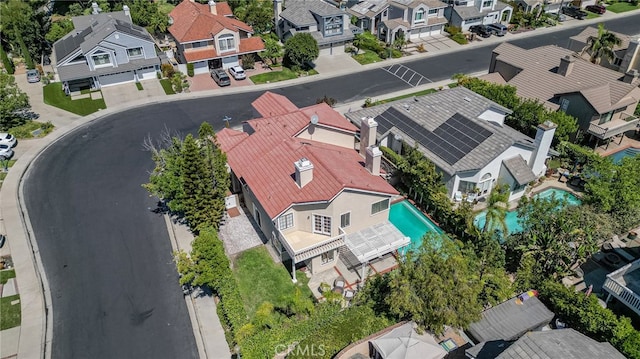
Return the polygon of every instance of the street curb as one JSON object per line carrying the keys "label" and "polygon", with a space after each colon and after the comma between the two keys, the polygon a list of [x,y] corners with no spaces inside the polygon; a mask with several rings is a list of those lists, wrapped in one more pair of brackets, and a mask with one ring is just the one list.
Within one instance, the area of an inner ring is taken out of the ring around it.
{"label": "street curb", "polygon": [[[199,319],[195,311],[195,306],[193,302],[192,293],[187,296],[184,296],[191,321],[192,327],[198,350],[199,356],[202,359],[207,359],[208,357],[204,343],[204,336],[201,330],[201,327]],[[175,230],[174,224],[169,215],[165,213],[164,217],[173,251],[177,251],[180,250]]]}
{"label": "street curb", "polygon": [[[22,319],[18,351],[18,358],[36,358],[41,357],[47,359],[51,358],[52,320],[51,294],[32,229],[24,199],[23,188],[23,179],[27,177],[32,163],[47,149],[59,140],[107,116],[144,105],[151,105],[162,102],[172,102],[232,94],[263,91],[296,85],[309,82],[307,76],[290,81],[221,90],[212,90],[195,93],[158,96],[113,107],[76,120],[66,126],[55,130],[26,152],[14,165],[6,177],[0,190],[0,217],[5,228],[21,289],[21,305]],[[414,55],[407,58],[394,59],[362,66],[363,71],[450,53],[474,47],[494,46],[500,43],[519,39],[531,34],[536,35],[589,25],[605,21],[637,15],[640,10],[634,10],[609,17],[584,20],[566,25],[551,27],[513,35],[506,39],[469,44],[463,47]],[[350,69],[327,74],[313,75],[313,82],[337,77],[354,73]]]}

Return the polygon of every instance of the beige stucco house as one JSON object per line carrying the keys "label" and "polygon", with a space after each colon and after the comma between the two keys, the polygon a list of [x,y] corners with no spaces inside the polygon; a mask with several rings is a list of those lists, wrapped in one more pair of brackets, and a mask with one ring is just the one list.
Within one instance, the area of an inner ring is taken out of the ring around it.
{"label": "beige stucco house", "polygon": [[548,109],[563,111],[577,118],[579,127],[579,133],[601,140],[608,140],[617,136],[621,138],[625,132],[636,129],[640,120],[634,113],[640,99],[640,81],[637,70],[625,74],[594,64],[576,55],[575,51],[555,46],[546,46],[530,49],[524,49],[508,43],[503,43],[493,51],[488,74],[480,78],[496,83],[516,86],[518,96],[541,101]]}
{"label": "beige stucco house", "polygon": [[[267,91],[252,104],[260,118],[245,122],[242,130],[224,129],[217,136],[221,149],[227,154],[228,164],[231,170],[233,191],[239,194],[243,203],[271,245],[284,261],[292,260],[291,272],[295,282],[295,266],[305,266],[314,274],[333,267],[343,253],[363,263],[406,246],[410,240],[388,221],[391,199],[399,194],[381,175],[380,164],[382,153],[375,145],[375,135],[364,134],[359,154],[354,148],[357,128],[325,103],[299,108],[284,97]],[[375,122],[368,125],[375,134]]]}

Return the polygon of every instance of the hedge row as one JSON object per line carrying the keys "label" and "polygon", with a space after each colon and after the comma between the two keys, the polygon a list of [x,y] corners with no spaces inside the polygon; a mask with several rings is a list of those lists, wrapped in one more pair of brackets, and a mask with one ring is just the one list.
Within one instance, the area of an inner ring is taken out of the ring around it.
{"label": "hedge row", "polygon": [[540,298],[549,308],[572,328],[600,342],[608,341],[617,349],[628,358],[640,359],[640,332],[633,327],[629,318],[617,316],[610,310],[599,305],[596,295],[585,296],[585,294],[566,287],[560,283],[547,281],[539,288]]}

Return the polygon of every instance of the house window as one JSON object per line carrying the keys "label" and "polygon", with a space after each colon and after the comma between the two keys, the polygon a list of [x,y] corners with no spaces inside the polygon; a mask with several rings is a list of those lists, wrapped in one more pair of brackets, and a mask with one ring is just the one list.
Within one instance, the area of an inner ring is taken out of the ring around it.
{"label": "house window", "polygon": [[606,114],[601,114],[599,124],[603,124],[608,122],[612,120],[611,119],[613,114],[613,112],[609,111],[611,112],[604,113]]}
{"label": "house window", "polygon": [[620,66],[622,63],[623,58],[622,60],[622,58],[618,58],[616,57],[613,62],[614,66]]}
{"label": "house window", "polygon": [[196,48],[205,47],[207,46],[207,41],[199,41],[201,42],[196,42],[192,43],[192,48]]}
{"label": "house window", "polygon": [[332,17],[330,18],[325,18],[324,23],[324,36],[328,36],[341,35],[343,32],[343,24],[342,17]]}
{"label": "house window", "polygon": [[383,17],[386,17],[388,14],[388,9],[385,9],[382,14]]}
{"label": "house window", "polygon": [[470,193],[475,192],[476,187],[476,183],[471,182],[467,181],[460,181],[458,187],[458,191],[459,191],[463,193]]}
{"label": "house window", "polygon": [[371,211],[371,213],[372,215],[380,212],[385,210],[389,208],[389,199],[385,199],[385,200],[380,201],[372,204]]}
{"label": "house window", "polygon": [[487,0],[489,1],[483,1],[482,5],[483,9],[485,7],[491,7],[492,5],[492,0]]}
{"label": "house window", "polygon": [[415,18],[415,22],[419,22],[424,21],[424,17],[425,13],[424,9],[419,9],[416,11]]}
{"label": "house window", "polygon": [[327,216],[315,215],[313,215],[314,219],[313,228],[313,232],[315,233],[319,233],[329,235],[331,235],[331,217]]}
{"label": "house window", "polygon": [[290,213],[280,217],[278,220],[278,226],[279,230],[284,230],[293,227],[293,213]]}
{"label": "house window", "polygon": [[428,14],[429,17],[432,17],[437,15],[438,13],[438,9],[429,9]]}
{"label": "house window", "polygon": [[257,205],[254,204],[254,216],[256,221],[259,227],[260,225],[261,227],[261,223],[260,212],[257,206]]}
{"label": "house window", "polygon": [[234,36],[231,34],[226,34],[228,35],[223,35],[219,37],[219,51],[223,52],[230,51],[234,51],[235,49],[235,45]]}
{"label": "house window", "polygon": [[332,250],[321,254],[321,262],[322,264],[326,264],[332,262],[334,259],[334,251]]}
{"label": "house window", "polygon": [[92,58],[95,65],[95,66],[99,66],[110,65],[111,63],[109,54],[99,54],[97,55],[93,55]]}
{"label": "house window", "polygon": [[143,51],[142,47],[137,47],[139,48],[135,48],[127,49],[127,53],[129,57],[138,57],[143,56]]}
{"label": "house window", "polygon": [[570,103],[570,101],[568,99],[564,98],[561,99],[560,107],[561,111],[566,112]]}
{"label": "house window", "polygon": [[345,228],[350,226],[350,212],[348,212],[341,215],[341,228]]}

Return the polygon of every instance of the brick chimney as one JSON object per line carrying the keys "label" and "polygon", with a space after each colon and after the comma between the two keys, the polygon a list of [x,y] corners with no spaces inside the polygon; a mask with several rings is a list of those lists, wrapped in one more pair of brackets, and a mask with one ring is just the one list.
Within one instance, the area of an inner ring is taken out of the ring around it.
{"label": "brick chimney", "polygon": [[364,157],[367,149],[370,146],[375,145],[376,141],[377,133],[377,128],[378,124],[373,118],[369,117],[365,117],[361,119],[360,134],[360,155]]}
{"label": "brick chimney", "polygon": [[217,15],[216,3],[215,0],[209,0],[208,3],[210,10],[211,14],[216,15]]}
{"label": "brick chimney", "polygon": [[380,147],[375,146],[371,146],[366,149],[365,163],[365,167],[371,174],[376,176],[380,175],[382,153],[379,148]]}
{"label": "brick chimney", "polygon": [[635,82],[638,78],[639,77],[639,73],[638,70],[634,69],[631,70],[626,72],[623,78],[623,82],[631,84]]}
{"label": "brick chimney", "polygon": [[535,148],[531,155],[529,163],[532,171],[538,177],[543,175],[546,170],[545,160],[546,160],[553,138],[557,125],[550,121],[546,121],[543,123],[538,125],[535,140]]}
{"label": "brick chimney", "polygon": [[310,160],[304,157],[294,163],[295,171],[295,180],[298,187],[302,188],[310,182],[312,181],[313,177],[313,169],[314,167]]}
{"label": "brick chimney", "polygon": [[573,68],[575,60],[575,58],[569,55],[567,55],[561,59],[560,64],[558,70],[558,74],[562,75],[563,76],[569,76]]}

